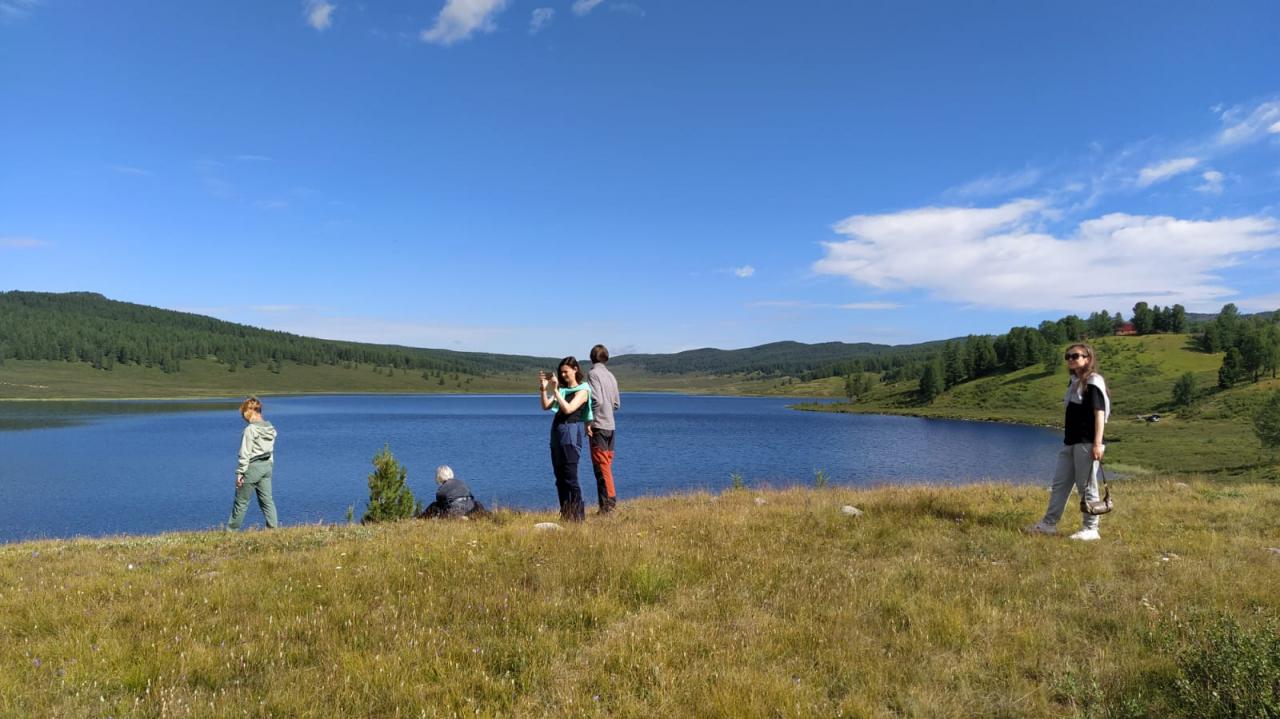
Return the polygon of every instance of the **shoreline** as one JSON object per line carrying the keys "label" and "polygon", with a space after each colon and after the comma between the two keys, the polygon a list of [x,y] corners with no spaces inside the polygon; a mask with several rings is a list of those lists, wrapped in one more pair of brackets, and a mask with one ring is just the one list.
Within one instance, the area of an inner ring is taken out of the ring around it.
{"label": "shoreline", "polygon": [[[941,414],[934,414],[906,411],[900,411],[884,408],[869,408],[865,411],[859,410],[827,410],[797,405],[792,405],[787,408],[797,411],[842,414],[855,414],[897,416],[905,416],[926,419],[940,419],[958,421],[990,423],[1049,429],[1060,429],[1061,425],[1057,424],[1024,421],[1010,418],[1002,419],[983,417],[953,416]],[[835,402],[831,404],[842,404]]]}

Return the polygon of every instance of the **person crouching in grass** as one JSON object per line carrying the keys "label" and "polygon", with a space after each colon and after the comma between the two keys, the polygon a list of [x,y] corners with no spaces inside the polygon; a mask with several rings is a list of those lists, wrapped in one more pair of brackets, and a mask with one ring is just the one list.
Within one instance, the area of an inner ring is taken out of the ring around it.
{"label": "person crouching in grass", "polygon": [[475,514],[485,514],[485,509],[474,497],[470,489],[461,479],[457,479],[451,467],[447,465],[442,465],[437,468],[435,478],[438,486],[435,501],[427,507],[420,516],[424,518],[467,518]]}
{"label": "person crouching in grass", "polygon": [[231,515],[226,527],[227,531],[239,530],[243,522],[251,494],[256,494],[258,504],[264,516],[266,527],[274,529],[278,525],[276,508],[273,500],[271,487],[274,446],[277,432],[273,425],[262,417],[262,405],[258,398],[250,396],[240,405],[240,413],[247,425],[243,430],[236,471],[236,490]]}

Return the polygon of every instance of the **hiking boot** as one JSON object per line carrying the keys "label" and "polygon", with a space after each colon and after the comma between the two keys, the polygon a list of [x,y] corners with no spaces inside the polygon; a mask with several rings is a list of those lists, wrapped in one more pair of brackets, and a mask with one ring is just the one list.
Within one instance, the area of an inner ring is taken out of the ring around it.
{"label": "hiking boot", "polygon": [[1100,539],[1100,534],[1097,528],[1084,528],[1072,534],[1069,538],[1073,540],[1086,541],[1095,541]]}
{"label": "hiking boot", "polygon": [[1024,529],[1027,533],[1051,535],[1056,534],[1056,527],[1042,522],[1039,522]]}

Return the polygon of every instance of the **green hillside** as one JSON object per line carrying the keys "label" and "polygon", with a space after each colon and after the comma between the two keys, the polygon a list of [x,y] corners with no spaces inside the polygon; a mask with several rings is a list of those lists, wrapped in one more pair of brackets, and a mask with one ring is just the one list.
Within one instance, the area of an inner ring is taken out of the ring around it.
{"label": "green hillside", "polygon": [[[1198,351],[1191,335],[1154,335],[1138,337],[1112,337],[1095,342],[1102,374],[1107,378],[1113,401],[1112,421],[1108,426],[1108,461],[1128,468],[1183,472],[1225,472],[1234,474],[1264,471],[1275,461],[1252,432],[1251,417],[1271,390],[1280,388],[1280,381],[1269,379],[1218,390],[1217,381],[1224,354]],[[798,405],[804,410],[899,414],[990,421],[1008,421],[1059,427],[1062,420],[1062,400],[1068,378],[1064,366],[1050,373],[1039,365],[958,384],[929,403],[920,400],[918,380],[875,385],[868,399],[852,404],[845,402]],[[1170,406],[1174,384],[1187,371],[1196,377],[1199,395],[1193,406],[1176,411]],[[838,377],[811,384],[833,395],[843,393],[843,382]],[[1154,413],[1162,415],[1157,423],[1138,418]]]}

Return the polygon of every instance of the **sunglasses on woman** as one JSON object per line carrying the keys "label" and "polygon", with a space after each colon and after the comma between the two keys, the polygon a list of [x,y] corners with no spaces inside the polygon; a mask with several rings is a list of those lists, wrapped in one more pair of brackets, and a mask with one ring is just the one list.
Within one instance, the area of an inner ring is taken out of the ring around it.
{"label": "sunglasses on woman", "polygon": [[1088,354],[1073,352],[1065,355],[1065,360],[1074,360],[1082,358],[1087,358]]}

